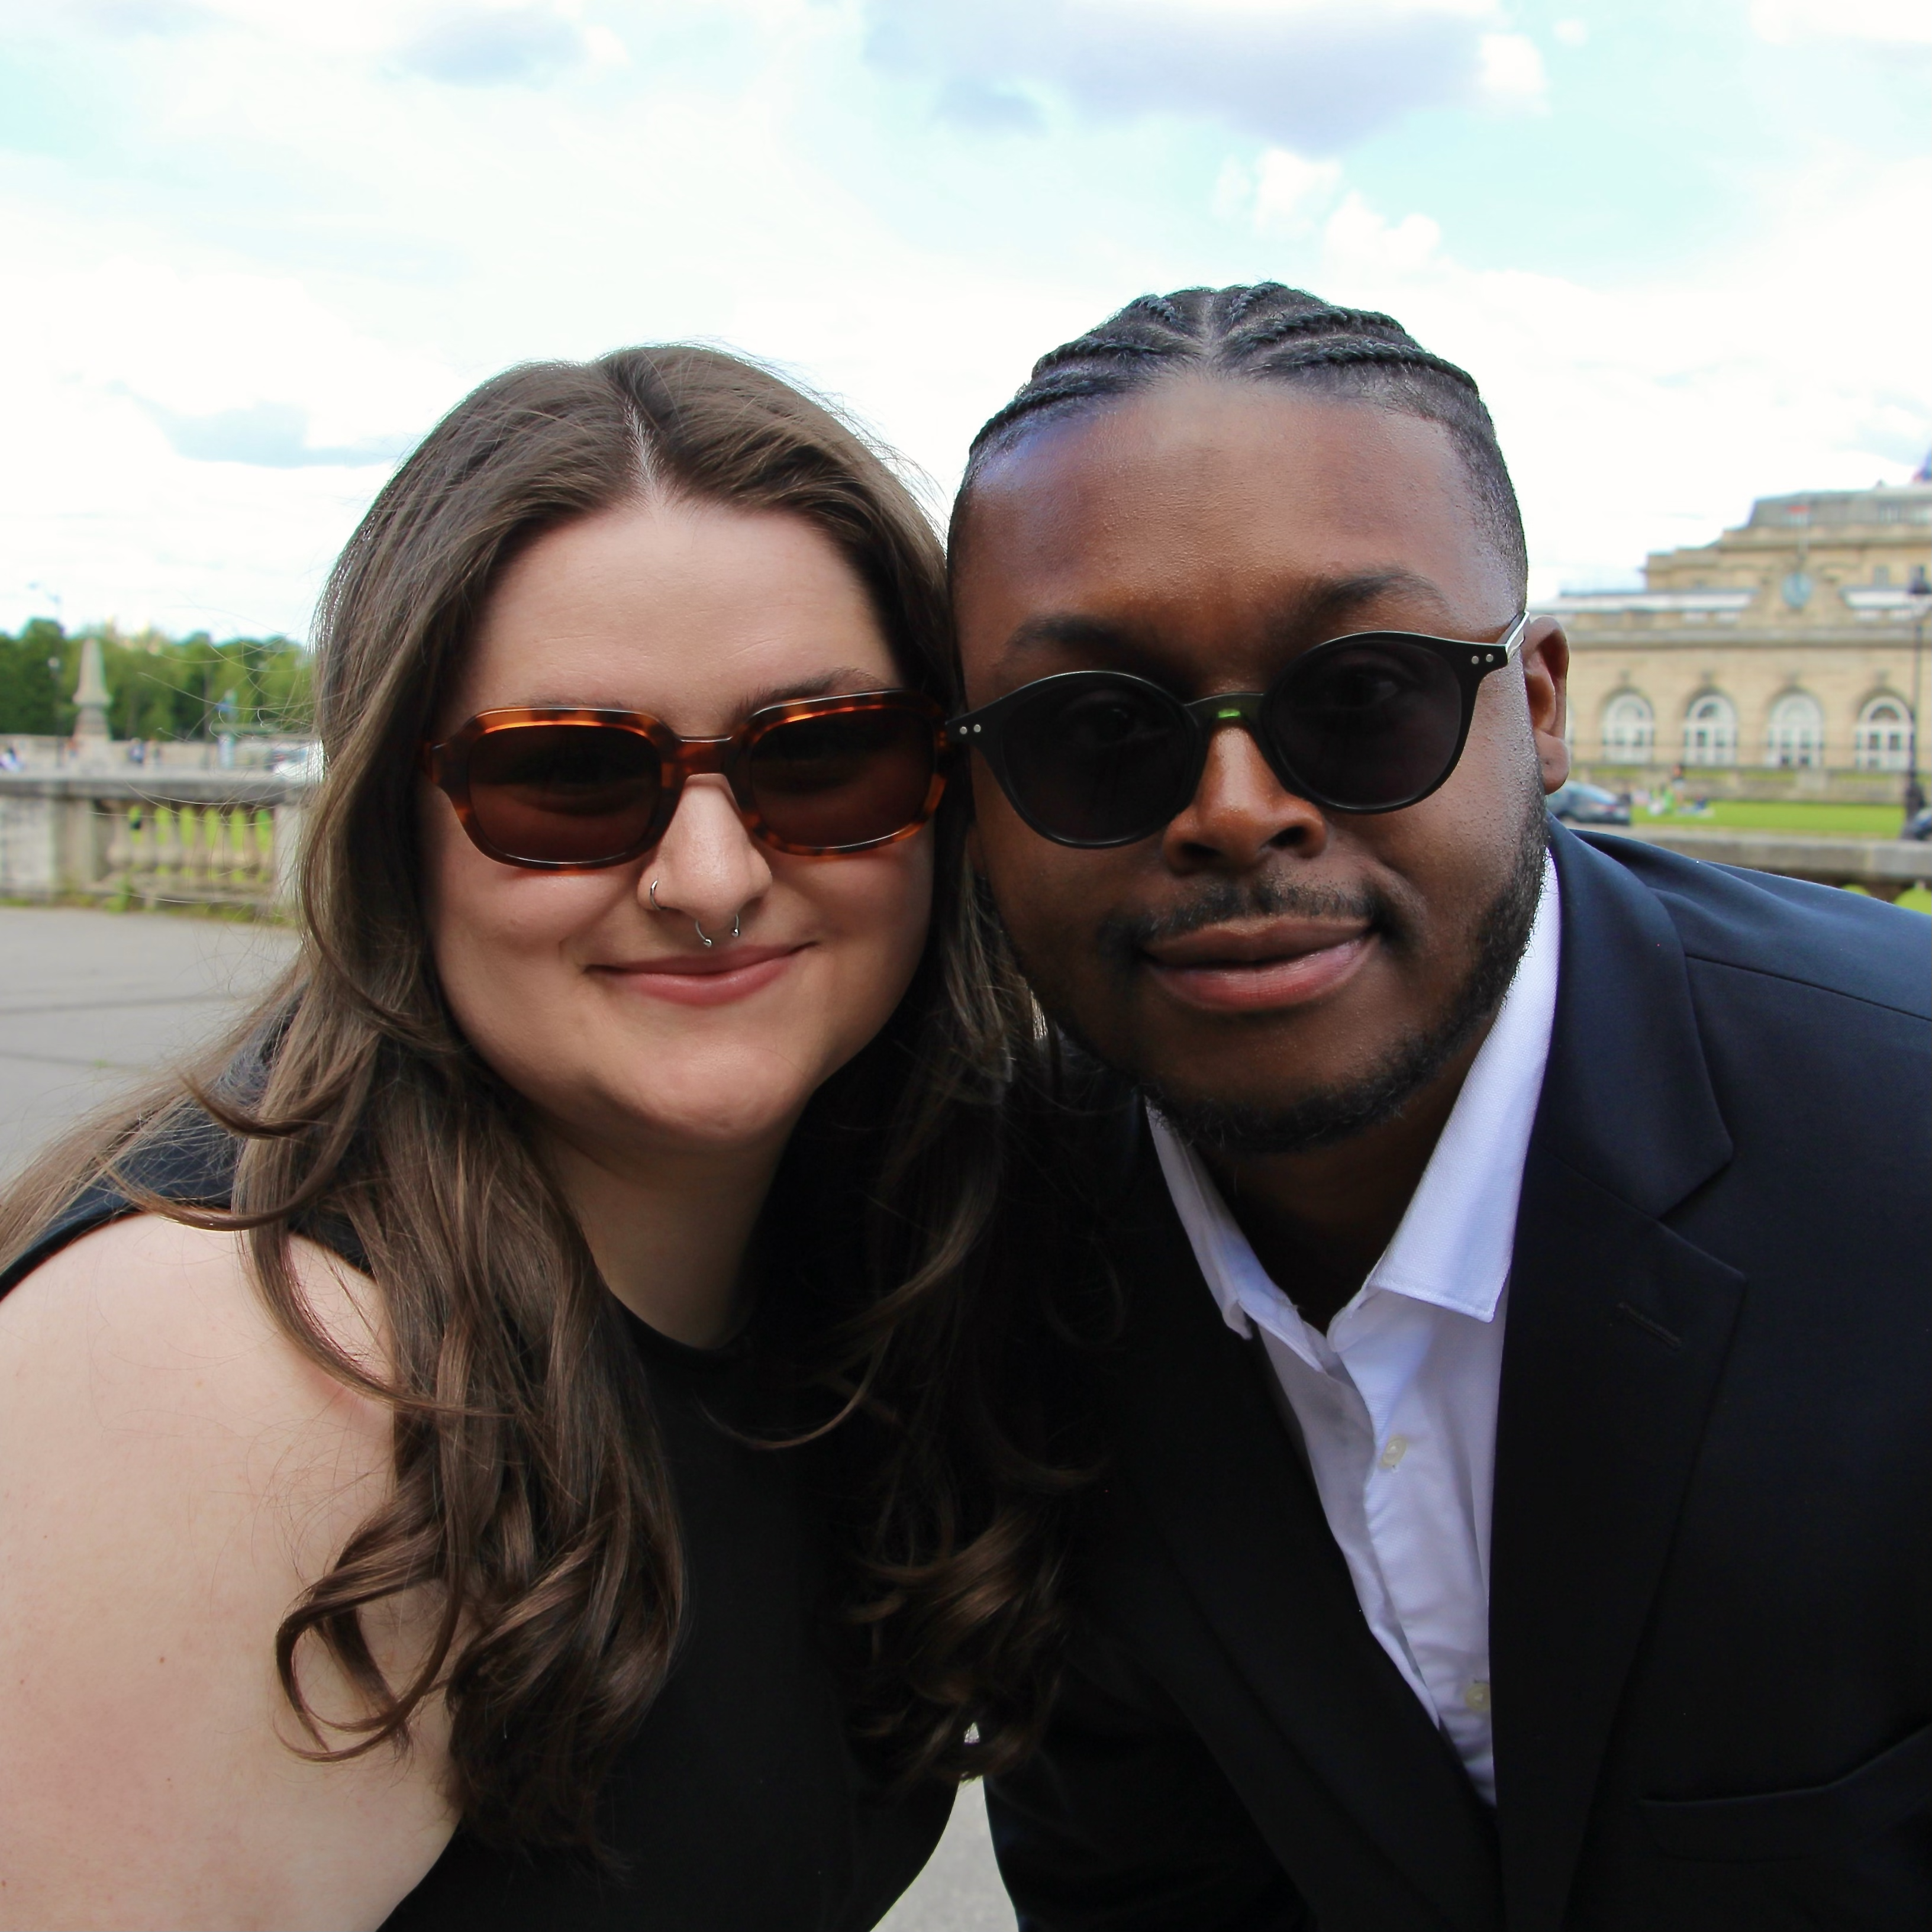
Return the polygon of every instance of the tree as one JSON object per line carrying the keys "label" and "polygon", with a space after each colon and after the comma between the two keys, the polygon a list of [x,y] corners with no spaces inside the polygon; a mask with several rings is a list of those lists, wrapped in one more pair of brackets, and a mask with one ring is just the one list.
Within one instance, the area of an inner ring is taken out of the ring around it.
{"label": "tree", "polygon": [[[178,640],[151,630],[130,637],[110,626],[92,628],[100,641],[110,694],[110,727],[116,738],[205,739],[229,729],[247,734],[301,734],[310,728],[313,698],[312,659],[306,648],[285,637],[231,639],[217,644],[206,632]],[[70,637],[50,620],[36,619],[14,639],[0,632],[0,733],[64,734],[72,730],[74,715],[70,698],[83,632]]]}
{"label": "tree", "polygon": [[0,733],[47,734],[64,734],[72,729],[74,712],[68,698],[77,664],[77,645],[55,620],[38,618],[28,621],[16,638],[0,632]]}

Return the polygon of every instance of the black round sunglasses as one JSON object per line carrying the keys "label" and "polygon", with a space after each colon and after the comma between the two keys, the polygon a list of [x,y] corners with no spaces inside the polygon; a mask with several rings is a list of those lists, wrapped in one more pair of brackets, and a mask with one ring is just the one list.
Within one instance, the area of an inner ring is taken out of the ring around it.
{"label": "black round sunglasses", "polygon": [[979,750],[1018,815],[1034,831],[1061,845],[1094,848],[1124,845],[1154,836],[1185,808],[1198,787],[1213,733],[1230,724],[1247,730],[1284,788],[1323,808],[1360,814],[1392,812],[1421,801],[1445,782],[1462,753],[1481,680],[1518,654],[1529,620],[1526,610],[1492,643],[1395,632],[1354,633],[1318,644],[1295,658],[1265,692],[1226,693],[1186,702],[1148,679],[1112,670],[1074,671],[1042,678],[948,722],[952,742]]}

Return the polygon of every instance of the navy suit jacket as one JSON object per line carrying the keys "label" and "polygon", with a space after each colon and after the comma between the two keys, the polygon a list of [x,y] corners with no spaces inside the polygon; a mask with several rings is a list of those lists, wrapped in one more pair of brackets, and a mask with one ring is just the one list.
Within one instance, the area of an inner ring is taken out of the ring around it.
{"label": "navy suit jacket", "polygon": [[1112,1454],[1081,1549],[1082,1629],[1044,1748],[990,1792],[996,1846],[1030,1932],[1214,1932],[1318,1926],[1324,1932],[1748,1932],[1932,1926],[1932,921],[1839,892],[1690,862],[1625,839],[1588,840],[1552,830],[1563,900],[1562,970],[1552,1050],[1526,1169],[1507,1315],[1493,1510],[1490,1652],[1498,1799],[1492,1814],[1367,1629],[1314,1489],[1270,1400],[1258,1352],[1228,1330],[1200,1276],[1130,1096],[1121,1096],[1085,1156],[1125,1314],[1118,1342],[1097,1358],[1097,1402]]}

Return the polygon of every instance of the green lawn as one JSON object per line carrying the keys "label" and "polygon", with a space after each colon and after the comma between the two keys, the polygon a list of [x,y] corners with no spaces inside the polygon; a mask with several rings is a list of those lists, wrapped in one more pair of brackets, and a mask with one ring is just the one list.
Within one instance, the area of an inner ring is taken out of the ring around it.
{"label": "green lawn", "polygon": [[[1922,914],[1932,914],[1932,890],[1922,885],[1912,887],[1900,895],[1895,903],[1900,908]],[[1847,890],[1862,892],[1862,888],[1853,886]]]}
{"label": "green lawn", "polygon": [[[1636,826],[1674,824],[1780,831],[1822,836],[1896,837],[1903,820],[1902,807],[1896,805],[1877,806],[1816,802],[1749,802],[1716,800],[1705,813],[1682,812],[1654,818],[1639,807],[1633,814]],[[1895,902],[1900,908],[1932,914],[1932,890],[1922,885],[1907,890]]]}
{"label": "green lawn", "polygon": [[1715,800],[1705,813],[1681,812],[1654,819],[1640,807],[1633,814],[1638,824],[1678,823],[1790,832],[1822,836],[1895,837],[1903,823],[1903,808],[1898,804],[1869,805],[1798,801],[1756,802]]}

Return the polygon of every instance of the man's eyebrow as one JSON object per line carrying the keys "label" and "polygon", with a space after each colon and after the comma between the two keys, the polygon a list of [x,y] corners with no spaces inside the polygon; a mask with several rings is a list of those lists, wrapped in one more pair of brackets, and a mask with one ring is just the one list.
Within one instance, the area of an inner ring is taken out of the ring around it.
{"label": "man's eyebrow", "polygon": [[1077,613],[1048,613],[1024,618],[1010,634],[1003,648],[1006,654],[1043,647],[1118,646],[1142,642],[1147,635],[1143,628]]}
{"label": "man's eyebrow", "polygon": [[1285,607],[1279,628],[1303,633],[1320,630],[1332,635],[1332,626],[1346,622],[1358,610],[1390,596],[1424,601],[1438,609],[1445,622],[1450,616],[1450,606],[1440,586],[1428,577],[1401,566],[1391,566],[1316,581],[1307,586]]}
{"label": "man's eyebrow", "polygon": [[[1300,588],[1282,604],[1273,628],[1286,633],[1332,634],[1358,610],[1394,595],[1424,601],[1449,618],[1450,606],[1440,586],[1428,577],[1402,566],[1391,566],[1315,581]],[[1159,632],[1152,626],[1076,612],[1048,612],[1025,617],[1008,635],[1001,654],[1010,656],[1042,648],[1097,650],[1138,655],[1158,650]]]}

